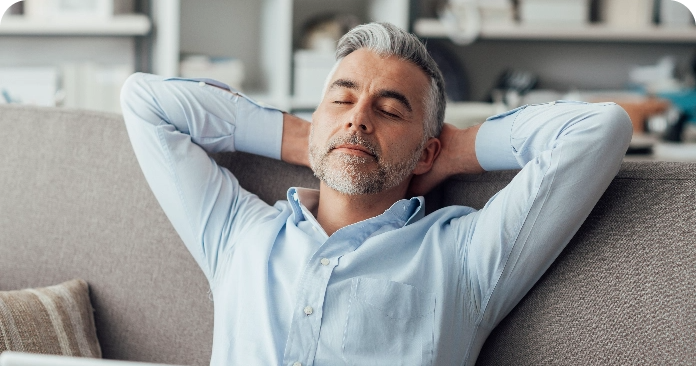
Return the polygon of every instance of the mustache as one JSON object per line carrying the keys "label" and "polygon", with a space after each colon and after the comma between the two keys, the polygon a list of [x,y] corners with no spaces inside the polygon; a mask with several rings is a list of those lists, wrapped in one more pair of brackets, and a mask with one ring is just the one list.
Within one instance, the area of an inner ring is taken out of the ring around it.
{"label": "mustache", "polygon": [[327,147],[327,153],[333,150],[338,146],[346,144],[357,145],[362,147],[368,150],[371,155],[373,155],[378,161],[381,154],[377,145],[355,134],[336,136],[329,140]]}

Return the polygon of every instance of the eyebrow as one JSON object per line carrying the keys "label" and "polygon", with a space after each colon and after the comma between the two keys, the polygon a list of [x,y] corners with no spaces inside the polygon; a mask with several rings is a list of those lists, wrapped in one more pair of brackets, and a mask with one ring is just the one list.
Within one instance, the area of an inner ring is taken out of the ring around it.
{"label": "eyebrow", "polygon": [[333,89],[337,87],[345,88],[350,89],[356,90],[359,89],[359,85],[355,82],[351,80],[347,79],[336,79],[331,85],[329,89]]}
{"label": "eyebrow", "polygon": [[[403,105],[409,112],[412,112],[412,107],[410,103],[406,97],[402,93],[392,90],[385,89],[378,92],[378,96],[384,98],[388,98],[393,99],[397,101]],[[333,89],[338,87],[350,89],[355,90],[359,90],[359,84],[354,81],[347,79],[336,79],[331,85],[329,89]]]}
{"label": "eyebrow", "polygon": [[381,97],[394,99],[401,103],[409,112],[412,112],[412,108],[408,100],[403,94],[396,91],[390,90],[380,90],[379,92],[379,96]]}

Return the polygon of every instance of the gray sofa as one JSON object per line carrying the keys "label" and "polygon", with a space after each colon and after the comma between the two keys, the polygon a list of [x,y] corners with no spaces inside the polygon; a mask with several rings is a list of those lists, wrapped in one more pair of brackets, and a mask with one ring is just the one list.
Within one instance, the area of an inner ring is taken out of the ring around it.
{"label": "gray sofa", "polygon": [[[0,128],[4,133],[0,147],[0,291],[50,285],[81,277],[89,283],[99,339],[105,358],[197,365],[208,365],[212,341],[213,313],[205,278],[181,242],[148,188],[131,148],[121,115],[55,108],[0,105]],[[478,365],[592,365],[695,364],[696,353],[696,164],[658,163],[626,163],[576,236],[541,280],[489,337],[479,358]],[[243,185],[270,203],[284,198],[288,186],[317,187],[310,170],[251,155],[224,153],[215,158],[235,173]],[[428,212],[445,205],[459,204],[479,208],[498,190],[508,183],[516,172],[495,172],[474,176],[458,176],[446,182],[426,198]]]}

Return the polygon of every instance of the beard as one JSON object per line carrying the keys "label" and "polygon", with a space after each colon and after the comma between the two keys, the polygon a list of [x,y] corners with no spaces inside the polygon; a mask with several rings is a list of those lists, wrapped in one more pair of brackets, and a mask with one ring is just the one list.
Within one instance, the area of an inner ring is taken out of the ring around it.
{"label": "beard", "polygon": [[[309,161],[315,176],[331,188],[343,194],[350,195],[373,194],[395,187],[404,181],[414,170],[420,158],[426,139],[422,140],[420,144],[407,159],[397,162],[387,162],[383,160],[381,152],[377,145],[355,134],[350,134],[335,136],[328,141],[324,146],[319,146],[312,143],[314,130],[312,126],[310,133]],[[343,144],[349,144],[362,146],[369,151],[372,156],[358,156],[341,153],[331,153],[334,148]],[[377,168],[371,168],[370,164],[376,164]]]}

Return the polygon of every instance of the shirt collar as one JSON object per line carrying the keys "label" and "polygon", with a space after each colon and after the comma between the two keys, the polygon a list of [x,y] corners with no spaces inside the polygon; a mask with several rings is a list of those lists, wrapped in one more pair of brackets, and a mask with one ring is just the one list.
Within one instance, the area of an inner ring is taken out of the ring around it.
{"label": "shirt collar", "polygon": [[287,192],[287,199],[293,211],[295,218],[295,224],[307,219],[302,209],[303,205],[309,213],[318,207],[319,197],[319,190],[314,189],[291,187]]}
{"label": "shirt collar", "polygon": [[[295,224],[308,219],[302,209],[303,205],[308,212],[316,211],[319,201],[319,190],[306,188],[293,187],[287,190],[287,198],[293,211],[295,218]],[[407,199],[402,199],[396,202],[380,216],[384,216],[385,214],[389,214],[399,220],[402,226],[406,226],[419,220],[424,217],[425,208],[424,197],[420,196]]]}

